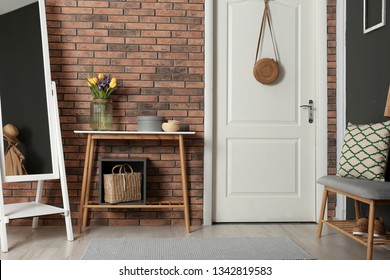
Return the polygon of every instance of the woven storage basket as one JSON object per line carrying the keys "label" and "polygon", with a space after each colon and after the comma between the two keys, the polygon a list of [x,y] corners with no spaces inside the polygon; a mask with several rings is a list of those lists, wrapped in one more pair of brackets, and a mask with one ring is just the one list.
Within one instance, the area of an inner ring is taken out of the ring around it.
{"label": "woven storage basket", "polygon": [[[141,200],[141,182],[142,176],[140,172],[134,172],[130,165],[126,164],[122,165],[118,165],[114,166],[112,170],[112,174],[104,174],[104,198],[105,202],[113,204],[122,202],[126,202],[137,201]],[[131,173],[126,172],[126,168],[130,169]],[[115,169],[119,169],[119,173],[115,173]]]}

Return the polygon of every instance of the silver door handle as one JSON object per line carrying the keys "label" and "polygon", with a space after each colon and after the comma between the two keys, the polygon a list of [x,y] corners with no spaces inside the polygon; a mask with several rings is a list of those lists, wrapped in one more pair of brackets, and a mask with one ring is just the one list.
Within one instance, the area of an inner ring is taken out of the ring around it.
{"label": "silver door handle", "polygon": [[313,100],[309,100],[309,104],[301,105],[300,108],[307,108],[308,110],[308,119],[309,123],[313,123],[313,113],[314,105]]}

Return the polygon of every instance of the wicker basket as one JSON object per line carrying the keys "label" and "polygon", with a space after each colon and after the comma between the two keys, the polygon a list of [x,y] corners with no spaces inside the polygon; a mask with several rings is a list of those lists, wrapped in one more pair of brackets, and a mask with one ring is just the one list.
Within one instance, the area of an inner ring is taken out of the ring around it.
{"label": "wicker basket", "polygon": [[[105,202],[112,204],[123,202],[137,201],[141,200],[141,182],[142,176],[140,172],[134,172],[130,165],[125,164],[123,165],[118,165],[114,166],[112,170],[112,174],[104,174],[104,198]],[[119,173],[115,173],[115,169],[119,169]],[[128,168],[131,173],[127,173],[126,168]]]}

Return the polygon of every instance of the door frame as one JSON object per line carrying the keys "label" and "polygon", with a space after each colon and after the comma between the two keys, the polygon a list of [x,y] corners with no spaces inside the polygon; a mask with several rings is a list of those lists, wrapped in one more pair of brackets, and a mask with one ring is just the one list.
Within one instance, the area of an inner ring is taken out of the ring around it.
{"label": "door frame", "polygon": [[[214,151],[213,147],[214,125],[214,47],[214,0],[205,0],[205,91],[204,96],[205,100],[204,117],[204,196],[203,219],[203,225],[212,225],[213,209],[213,193],[215,168],[213,155]],[[321,0],[314,0],[316,7],[316,97],[317,103],[315,108],[316,114],[315,122],[316,126],[316,179],[327,174],[327,71],[327,1]],[[316,218],[319,215],[322,196],[323,186],[316,184]]]}
{"label": "door frame", "polygon": [[[336,56],[336,113],[337,117],[336,122],[337,129],[336,147],[337,158],[340,158],[344,138],[344,134],[346,127],[346,22],[347,18],[346,14],[347,8],[347,0],[338,0],[336,6]],[[346,196],[338,194],[337,193],[336,202],[337,200],[335,214],[335,219],[346,220],[346,206],[347,202]],[[338,168],[338,160],[337,162],[337,170]]]}

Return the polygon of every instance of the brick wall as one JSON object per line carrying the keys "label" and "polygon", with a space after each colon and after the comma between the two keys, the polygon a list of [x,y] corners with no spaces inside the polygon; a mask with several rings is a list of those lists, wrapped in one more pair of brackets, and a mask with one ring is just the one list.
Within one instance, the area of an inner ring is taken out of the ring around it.
{"label": "brick wall", "polygon": [[[93,64],[95,72],[103,72],[117,78],[119,87],[113,96],[114,108],[114,128],[121,130],[137,130],[136,115],[158,115],[170,119],[178,119],[183,121],[191,131],[197,131],[197,136],[186,139],[191,220],[191,224],[201,224],[203,215],[203,149],[204,81],[204,0],[198,0],[86,1],[64,0],[46,0],[47,18],[52,78],[57,84],[59,106],[72,217],[75,225],[78,215],[86,138],[72,131],[89,129],[89,109],[91,98],[88,87],[82,75],[89,73]],[[99,141],[97,149],[100,157],[124,158],[131,157],[148,159],[148,200],[174,200],[182,198],[180,168],[177,143],[170,141]],[[90,225],[175,225],[184,223],[182,211],[141,209],[126,210],[122,209],[114,210],[91,211],[90,217]],[[9,186],[5,192],[6,202],[34,200],[36,184],[22,183]],[[58,182],[52,182],[45,185],[44,200],[54,204],[61,204],[61,196]],[[41,220],[45,224],[63,224],[63,218],[55,215]],[[95,175],[92,184],[92,199],[98,199],[98,179]],[[30,224],[29,220],[19,220],[13,224]],[[96,158],[93,172],[97,171],[98,159]]]}
{"label": "brick wall", "polygon": [[[328,64],[328,136],[328,174],[336,174],[336,164],[337,160],[336,155],[336,89],[336,6],[337,0],[327,0],[327,26]],[[330,194],[329,198],[328,211],[328,216],[335,216],[336,197],[335,194]]]}

